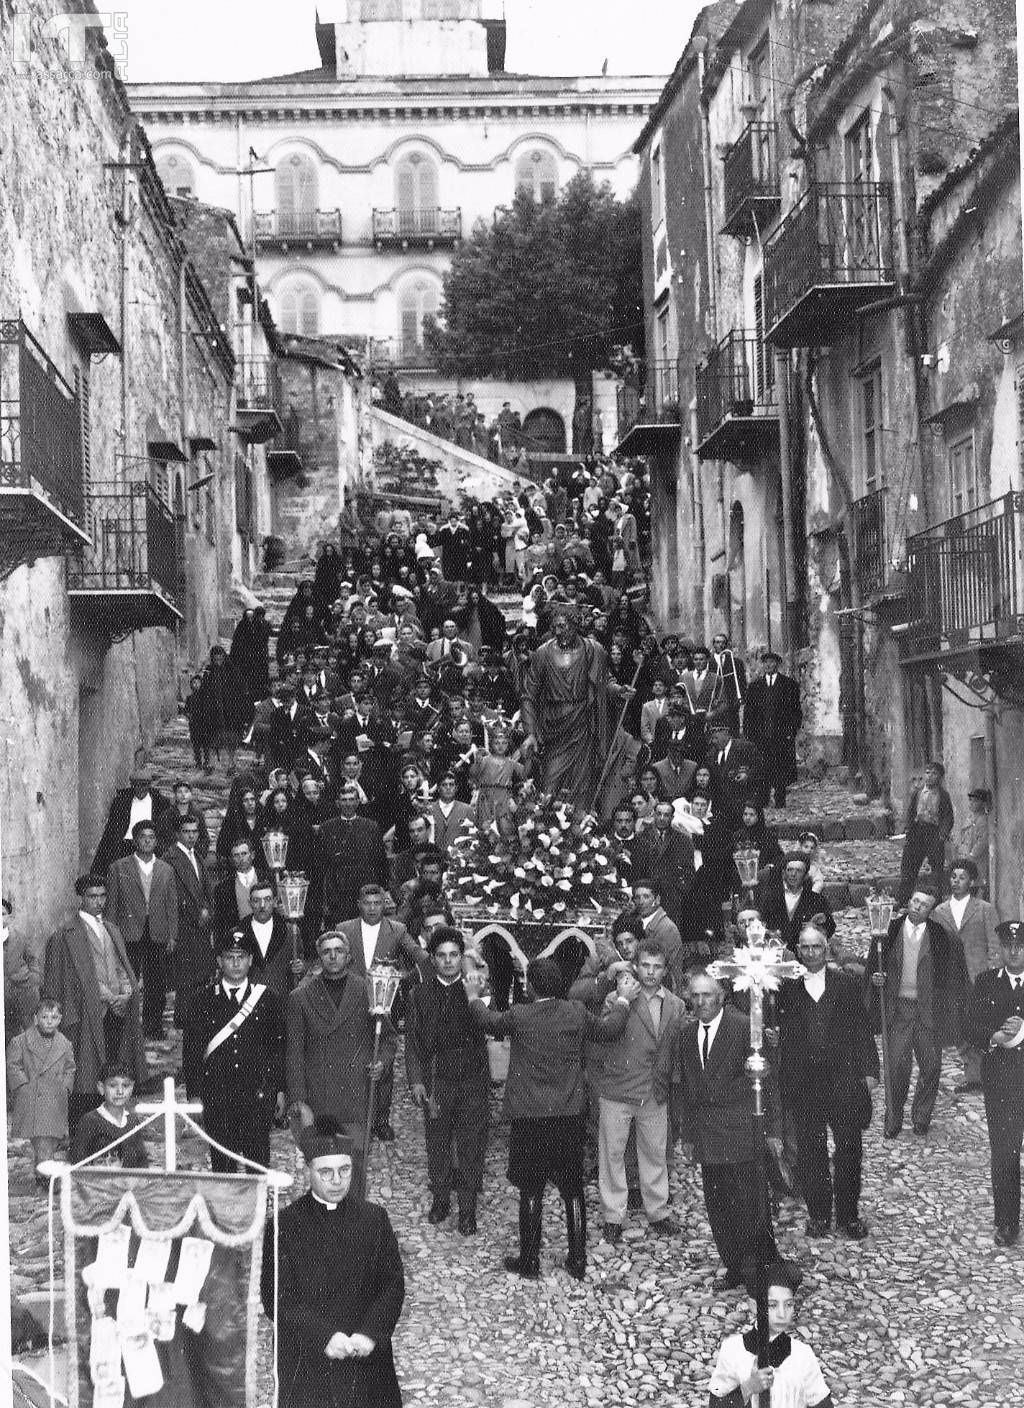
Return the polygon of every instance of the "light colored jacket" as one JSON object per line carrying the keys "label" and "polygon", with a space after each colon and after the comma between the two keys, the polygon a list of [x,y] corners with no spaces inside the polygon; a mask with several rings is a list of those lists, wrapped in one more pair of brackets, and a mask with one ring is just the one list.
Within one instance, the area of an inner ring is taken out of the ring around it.
{"label": "light colored jacket", "polygon": [[992,904],[973,895],[968,901],[961,926],[957,928],[949,899],[935,907],[932,916],[952,938],[957,939],[962,946],[969,976],[972,982],[985,970],[1000,963],[1000,947],[996,929],[999,919],[998,913]]}

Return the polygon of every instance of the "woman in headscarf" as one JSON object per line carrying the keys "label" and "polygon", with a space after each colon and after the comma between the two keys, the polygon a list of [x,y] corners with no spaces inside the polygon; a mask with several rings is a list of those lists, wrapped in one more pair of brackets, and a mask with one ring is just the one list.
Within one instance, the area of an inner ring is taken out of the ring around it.
{"label": "woman in headscarf", "polygon": [[258,791],[255,779],[250,774],[241,774],[232,781],[224,818],[217,837],[216,850],[217,858],[226,865],[230,860],[231,849],[238,841],[245,840],[251,844],[257,870],[262,874],[266,873],[265,857],[259,840],[265,828],[264,817],[258,801]]}
{"label": "woman in headscarf", "polygon": [[759,866],[760,870],[782,863],[783,854],[776,832],[767,825],[762,808],[752,802],[746,802],[743,807],[740,824],[734,831],[732,837],[732,850],[755,849],[759,852]]}
{"label": "woman in headscarf", "polygon": [[484,595],[482,587],[473,583],[468,589],[465,605],[457,608],[453,614],[459,628],[459,635],[473,645],[478,655],[481,647],[488,647],[500,652],[504,647],[506,632],[506,620],[500,609]]}
{"label": "woman in headscarf", "polygon": [[221,645],[211,647],[209,662],[204,672],[201,693],[204,729],[219,759],[222,749],[227,755],[228,772],[233,772],[236,752],[243,734],[248,727],[251,715],[242,679]]}

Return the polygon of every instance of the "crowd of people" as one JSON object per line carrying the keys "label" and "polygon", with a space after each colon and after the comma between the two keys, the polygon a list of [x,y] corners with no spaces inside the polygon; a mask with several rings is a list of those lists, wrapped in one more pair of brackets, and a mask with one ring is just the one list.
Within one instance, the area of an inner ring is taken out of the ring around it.
{"label": "crowd of people", "polygon": [[[586,1177],[596,1177],[605,1238],[616,1244],[631,1211],[642,1212],[653,1236],[682,1233],[669,1201],[669,1166],[677,1143],[701,1168],[706,1214],[721,1260],[720,1291],[768,1279],[782,1327],[800,1271],[780,1259],[754,1163],[749,1018],[708,962],[770,932],[806,969],[780,991],[769,1014],[772,1195],[800,1195],[810,1237],[869,1235],[860,1207],[862,1141],[880,1074],[875,1038],[884,1020],[891,1053],[885,1136],[899,1136],[915,1058],[914,1133],[929,1129],[944,1046],[970,1044],[966,1091],[985,1086],[998,1242],[1017,1240],[1024,1091],[1024,925],[998,923],[971,855],[945,864],[920,828],[952,829],[938,774],[915,796],[900,910],[854,969],[838,962],[817,837],[808,831],[785,851],[765,811],[783,807],[796,772],[801,690],[771,649],[762,653],[754,680],[724,634],[706,645],[654,634],[633,587],[640,568],[618,566],[615,532],[579,536],[581,517],[607,499],[646,523],[645,486],[628,471],[610,485],[584,474],[505,508],[467,504],[431,540],[409,517],[384,521],[376,545],[325,547],[285,613],[271,667],[272,634],[261,611],[244,613],[228,653],[216,647],[185,701],[197,769],[224,755],[234,778],[215,846],[185,778],[165,798],[141,767],[114,801],[91,871],[79,879],[76,917],[50,940],[29,992],[19,966],[6,986],[16,1135],[34,1139],[40,1159],[85,1125],[90,1153],[127,1127],[132,1089],[145,1079],[144,1039],[166,1043],[165,1002],[172,988],[186,1092],[202,1101],[214,1170],[269,1162],[271,1129],[290,1126],[310,1162],[313,1190],[281,1232],[281,1360],[305,1355],[301,1390],[282,1390],[292,1406],[334,1402],[332,1384],[363,1385],[364,1403],[399,1403],[389,1342],[403,1294],[390,1225],[374,1211],[331,1224],[349,1249],[376,1239],[388,1266],[365,1292],[377,1307],[372,1333],[337,1287],[329,1329],[318,1261],[322,1212],[365,1194],[364,1138],[395,1139],[390,1113],[401,1030],[410,1095],[424,1115],[431,1221],[475,1236],[490,1115],[489,1036],[508,1041],[509,1179],[519,1192],[518,1247],[504,1264],[519,1277],[538,1277],[544,1188],[553,1183],[564,1204],[569,1274],[586,1276]],[[525,796],[556,794],[602,829],[630,895],[596,944],[533,960],[519,973],[500,941],[481,950],[453,906],[445,876],[466,833],[509,834]],[[769,1384],[742,1343],[724,1346],[711,1388],[714,1402],[745,1401]],[[380,961],[399,966],[403,985],[375,1065],[368,971]],[[286,869],[309,881],[298,937],[282,915],[272,857],[287,837]],[[510,623],[485,589],[511,575],[521,579],[533,609]],[[792,1403],[826,1403],[817,1366],[799,1364],[810,1388]],[[498,521],[520,512],[528,538],[521,550]],[[319,1369],[309,1369],[303,1314],[313,1317]],[[948,874],[951,896],[937,906],[936,881]]]}

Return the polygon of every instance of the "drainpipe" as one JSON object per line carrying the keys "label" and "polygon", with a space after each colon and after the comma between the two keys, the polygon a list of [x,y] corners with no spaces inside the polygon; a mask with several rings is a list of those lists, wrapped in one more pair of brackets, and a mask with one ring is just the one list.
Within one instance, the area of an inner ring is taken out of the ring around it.
{"label": "drainpipe", "polygon": [[[792,458],[789,416],[790,412],[788,379],[789,373],[789,352],[775,349],[775,378],[778,400],[780,463],[780,476],[783,524],[783,578],[781,596],[784,604],[783,647],[793,654],[797,637],[796,622],[797,582],[793,520],[792,489]],[[768,615],[770,620],[770,601]]]}
{"label": "drainpipe", "polygon": [[[121,185],[121,206],[118,219],[120,233],[119,246],[119,333],[121,346],[120,367],[120,434],[122,457],[129,452],[129,428],[128,417],[129,395],[129,351],[127,345],[128,321],[127,311],[128,297],[128,245],[130,225],[130,201],[129,182],[133,150],[132,127],[129,123],[122,139],[120,156],[122,180]],[[122,458],[121,476],[125,476],[125,465]]]}
{"label": "drainpipe", "polygon": [[985,785],[988,789],[992,800],[990,810],[988,832],[988,845],[989,901],[998,906],[997,846],[996,842],[997,774],[995,732],[997,719],[995,706],[991,706],[985,709],[984,761],[985,765]]}
{"label": "drainpipe", "polygon": [[[707,253],[708,299],[713,343],[718,341],[717,304],[717,265],[712,200],[711,154],[708,111],[702,96],[700,102],[701,146],[706,249]],[[698,87],[703,92],[706,69],[706,48],[697,54]]]}

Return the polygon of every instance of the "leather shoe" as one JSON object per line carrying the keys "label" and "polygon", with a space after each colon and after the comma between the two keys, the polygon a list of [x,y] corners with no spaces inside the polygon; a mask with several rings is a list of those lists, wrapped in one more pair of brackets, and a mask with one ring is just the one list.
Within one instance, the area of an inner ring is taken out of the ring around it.
{"label": "leather shoe", "polygon": [[381,1142],[393,1142],[396,1138],[396,1134],[394,1129],[389,1122],[388,1123],[374,1124],[372,1131],[375,1138]]}
{"label": "leather shoe", "polygon": [[720,1292],[733,1290],[745,1285],[745,1278],[740,1270],[728,1270],[714,1278],[712,1285],[713,1291]]}
{"label": "leather shoe", "polygon": [[997,1227],[994,1238],[996,1245],[1005,1246],[1009,1246],[1013,1245],[1017,1242],[1019,1235],[1019,1231],[1007,1226]]}
{"label": "leather shoe", "polygon": [[649,1223],[649,1231],[655,1235],[663,1237],[671,1237],[676,1235],[680,1230],[677,1224],[671,1216],[667,1216]]}
{"label": "leather shoe", "polygon": [[806,1235],[813,1238],[821,1238],[829,1235],[831,1230],[831,1221],[823,1219],[810,1219],[806,1226]]}
{"label": "leather shoe", "polygon": [[605,1222],[603,1226],[603,1239],[610,1244],[614,1246],[621,1243],[623,1231],[621,1224],[615,1223]]}
{"label": "leather shoe", "polygon": [[953,1087],[953,1093],[954,1097],[959,1097],[970,1094],[981,1092],[983,1087],[980,1081],[966,1081]]}
{"label": "leather shoe", "polygon": [[503,1262],[505,1269],[526,1279],[539,1279],[540,1275],[539,1266],[533,1265],[523,1265],[520,1257],[511,1255],[504,1257]]}
{"label": "leather shoe", "polygon": [[464,1236],[471,1236],[476,1234],[478,1229],[474,1209],[460,1209],[458,1215],[457,1228],[459,1233]]}
{"label": "leather shoe", "polygon": [[844,1224],[841,1230],[844,1237],[857,1241],[863,1240],[868,1236],[869,1230],[868,1225],[863,1218],[858,1217]]}
{"label": "leather shoe", "polygon": [[913,1133],[918,1136],[923,1136],[927,1134],[929,1130],[929,1124],[925,1123],[915,1122],[913,1125]]}
{"label": "leather shoe", "polygon": [[427,1220],[431,1225],[436,1225],[444,1221],[451,1213],[451,1203],[449,1198],[435,1197],[427,1214]]}
{"label": "leather shoe", "polygon": [[884,1138],[889,1139],[895,1138],[901,1133],[902,1127],[902,1123],[897,1124],[886,1124],[883,1132]]}

